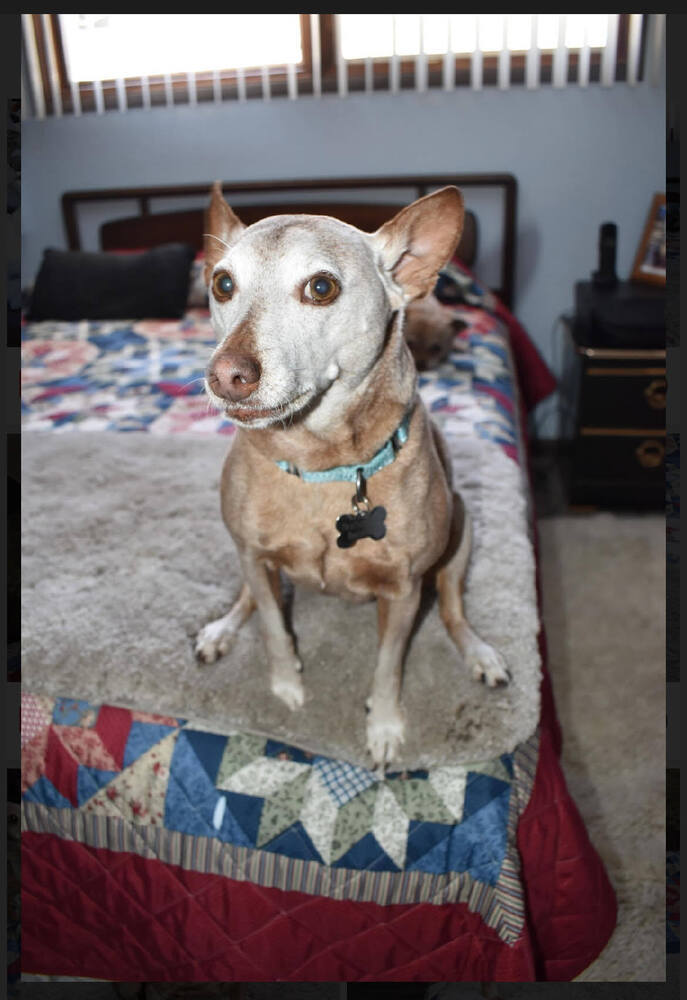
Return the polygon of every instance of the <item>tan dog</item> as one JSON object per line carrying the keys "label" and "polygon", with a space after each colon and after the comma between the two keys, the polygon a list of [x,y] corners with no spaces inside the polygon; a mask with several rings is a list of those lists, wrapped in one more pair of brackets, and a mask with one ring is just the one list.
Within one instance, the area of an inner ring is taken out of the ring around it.
{"label": "tan dog", "polygon": [[405,312],[404,329],[405,337],[419,371],[424,371],[438,366],[447,360],[451,350],[465,350],[465,346],[455,339],[456,333],[468,326],[464,321],[452,315],[449,309],[442,305],[432,292],[423,298],[410,302],[407,306]]}
{"label": "tan dog", "polygon": [[245,228],[222,198],[220,184],[215,184],[207,217],[206,266],[212,320],[219,342],[207,368],[206,390],[211,400],[235,422],[238,429],[222,473],[221,513],[237,547],[244,576],[242,592],[227,615],[202,629],[196,641],[197,657],[209,663],[228,650],[235,633],[257,606],[270,671],[272,692],[294,710],[303,705],[302,666],[282,614],[280,569],[296,582],[353,600],[377,599],[380,644],[368,706],[367,743],[375,767],[392,761],[405,735],[400,699],[402,662],[420,600],[423,577],[435,573],[441,617],[470,671],[491,686],[508,682],[508,671],[500,654],[476,636],[464,617],[461,590],[470,552],[470,520],[458,495],[452,492],[450,463],[446,447],[416,392],[416,369],[402,333],[406,303],[427,294],[460,237],[463,219],[462,195],[450,186],[409,205],[372,235],[330,217],[299,215],[272,216]]}

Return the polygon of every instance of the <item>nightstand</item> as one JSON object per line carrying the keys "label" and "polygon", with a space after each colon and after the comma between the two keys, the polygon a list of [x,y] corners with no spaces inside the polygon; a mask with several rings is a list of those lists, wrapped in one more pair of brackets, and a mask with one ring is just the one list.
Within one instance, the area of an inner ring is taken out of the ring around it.
{"label": "nightstand", "polygon": [[576,287],[576,313],[570,331],[577,362],[576,368],[577,398],[569,499],[570,505],[615,508],[663,508],[665,504],[665,471],[666,353],[661,336],[664,328],[661,289],[643,288],[622,281],[610,289],[598,289],[588,282],[580,282]]}

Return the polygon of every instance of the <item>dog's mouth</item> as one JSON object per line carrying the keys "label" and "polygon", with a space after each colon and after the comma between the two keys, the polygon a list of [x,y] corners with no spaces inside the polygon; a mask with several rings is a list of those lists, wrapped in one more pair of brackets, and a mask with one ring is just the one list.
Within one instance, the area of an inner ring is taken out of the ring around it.
{"label": "dog's mouth", "polygon": [[259,425],[264,426],[280,421],[284,421],[292,418],[310,402],[314,396],[313,390],[307,390],[290,400],[274,407],[263,408],[252,406],[239,407],[234,405],[228,405],[225,409],[225,413],[231,420],[240,425],[246,427]]}

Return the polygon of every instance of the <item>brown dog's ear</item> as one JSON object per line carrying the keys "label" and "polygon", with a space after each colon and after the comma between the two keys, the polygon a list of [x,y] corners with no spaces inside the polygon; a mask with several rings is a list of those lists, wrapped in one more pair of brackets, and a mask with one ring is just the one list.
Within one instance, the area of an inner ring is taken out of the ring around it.
{"label": "brown dog's ear", "polygon": [[236,240],[245,227],[243,223],[239,220],[223,197],[221,183],[217,180],[212,187],[210,203],[205,213],[204,250],[205,258],[204,275],[205,283],[209,285],[214,267],[224,255],[226,251]]}
{"label": "brown dog's ear", "polygon": [[448,186],[418,200],[403,209],[372,235],[380,254],[383,267],[400,290],[405,303],[433,291],[438,272],[451,256],[462,234],[464,215],[463,196],[457,187]]}

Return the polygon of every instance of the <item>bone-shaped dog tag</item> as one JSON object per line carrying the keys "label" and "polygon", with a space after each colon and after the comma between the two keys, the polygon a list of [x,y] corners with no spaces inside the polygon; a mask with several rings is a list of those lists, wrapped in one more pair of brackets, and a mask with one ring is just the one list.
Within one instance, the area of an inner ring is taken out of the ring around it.
{"label": "bone-shaped dog tag", "polygon": [[336,527],[340,534],[337,540],[337,545],[342,548],[352,547],[358,540],[367,537],[378,540],[384,537],[386,533],[385,519],[386,511],[384,507],[379,506],[367,511],[360,510],[353,514],[342,514],[337,518]]}

